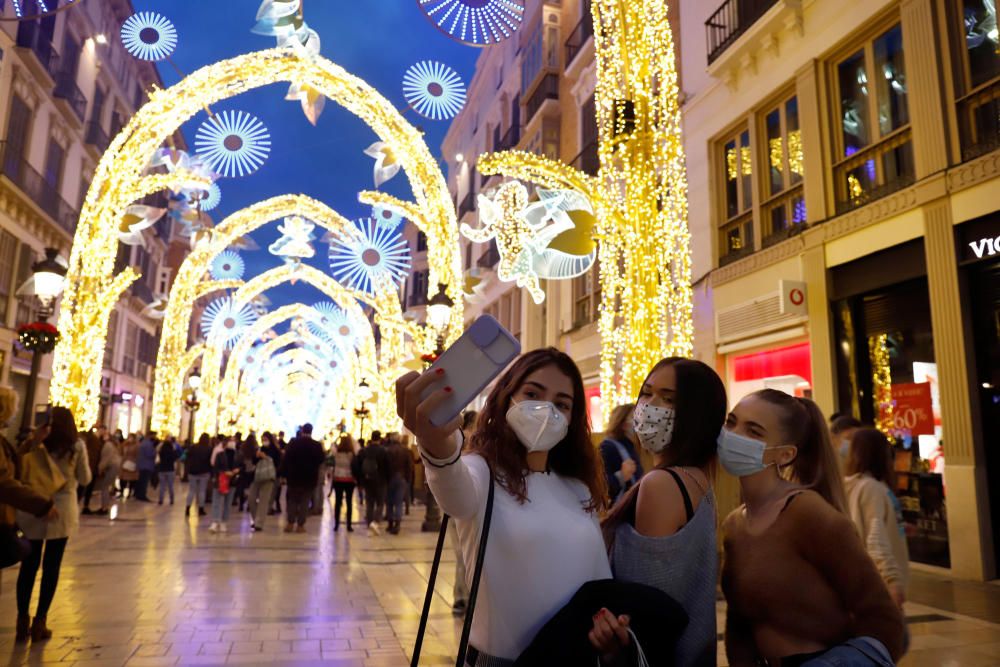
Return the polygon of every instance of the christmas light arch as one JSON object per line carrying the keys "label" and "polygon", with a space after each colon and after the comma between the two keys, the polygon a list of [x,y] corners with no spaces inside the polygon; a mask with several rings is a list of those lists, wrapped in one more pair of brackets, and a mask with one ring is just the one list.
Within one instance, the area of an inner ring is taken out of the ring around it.
{"label": "christmas light arch", "polygon": [[207,106],[268,84],[284,82],[311,87],[357,116],[385,143],[392,146],[409,179],[415,202],[409,203],[422,214],[411,219],[428,236],[429,285],[446,284],[454,304],[447,337],[452,338],[462,329],[461,259],[454,208],[443,175],[418,130],[408,123],[393,105],[368,84],[323,57],[306,55],[291,49],[272,49],[244,55],[202,68],[167,90],[153,89],[147,102],[113,141],[101,159],[83,205],[74,240],[59,322],[62,339],[55,351],[50,396],[51,402],[71,408],[79,424],[90,425],[98,419],[101,373],[109,315],[124,289],[139,276],[135,271],[113,272],[118,243],[117,224],[128,206],[147,195],[191,181],[192,175],[181,170],[168,174],[144,175],[151,158],[177,128]]}

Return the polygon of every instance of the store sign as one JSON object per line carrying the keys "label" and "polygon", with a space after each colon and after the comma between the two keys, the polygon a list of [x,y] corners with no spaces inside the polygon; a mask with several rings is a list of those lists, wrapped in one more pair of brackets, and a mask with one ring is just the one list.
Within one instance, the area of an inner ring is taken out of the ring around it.
{"label": "store sign", "polygon": [[797,315],[804,316],[808,314],[806,300],[806,283],[802,281],[781,280],[779,285],[781,297],[780,306],[780,311],[782,315]]}
{"label": "store sign", "polygon": [[960,263],[971,263],[1000,257],[1000,215],[995,214],[965,223],[956,227],[956,245]]}
{"label": "store sign", "polygon": [[971,242],[968,244],[977,259],[982,259],[988,257],[992,257],[1000,254],[1000,235],[994,239],[987,237]]}
{"label": "store sign", "polygon": [[893,404],[893,411],[892,416],[896,432],[903,433],[913,436],[922,435],[931,435],[935,434],[931,385],[930,381],[921,383],[893,384],[891,389]]}

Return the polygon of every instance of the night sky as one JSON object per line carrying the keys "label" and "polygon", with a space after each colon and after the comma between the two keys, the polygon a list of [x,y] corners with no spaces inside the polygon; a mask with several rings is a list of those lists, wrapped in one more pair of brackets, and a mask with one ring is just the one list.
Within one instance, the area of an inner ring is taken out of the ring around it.
{"label": "night sky", "polygon": [[[211,107],[215,113],[229,109],[253,113],[269,128],[272,143],[270,157],[258,172],[243,178],[219,179],[223,202],[210,213],[217,223],[227,215],[263,199],[286,193],[302,193],[321,200],[351,220],[369,215],[371,210],[357,202],[357,192],[373,188],[373,160],[362,151],[378,139],[374,133],[355,117],[329,101],[315,128],[306,120],[299,103],[283,100],[289,85],[281,82],[228,100]],[[407,106],[402,93],[402,79],[407,67],[421,60],[437,60],[454,68],[468,86],[480,50],[455,42],[439,31],[421,12],[415,0],[307,0],[304,4],[305,22],[321,35],[322,55],[365,80],[401,109]],[[225,58],[275,46],[275,38],[251,34],[259,4],[258,0],[134,0],[136,11],[151,10],[166,16],[178,29],[178,46],[171,59],[184,74]],[[277,224],[271,223],[253,235],[262,250],[241,253],[248,266],[245,280],[282,263],[266,249],[278,237]],[[295,286],[286,285],[267,292],[275,307],[297,301],[308,303],[326,299],[317,291],[300,283]],[[440,145],[448,127],[448,121],[428,121],[409,111],[406,119],[423,129],[430,152],[440,159]],[[328,246],[318,241],[325,231],[317,227],[316,257],[306,261],[329,272]],[[406,199],[412,198],[403,172],[381,188]],[[182,128],[192,153],[197,128],[208,116],[202,112]],[[171,65],[163,61],[158,67],[167,87],[181,78]]]}

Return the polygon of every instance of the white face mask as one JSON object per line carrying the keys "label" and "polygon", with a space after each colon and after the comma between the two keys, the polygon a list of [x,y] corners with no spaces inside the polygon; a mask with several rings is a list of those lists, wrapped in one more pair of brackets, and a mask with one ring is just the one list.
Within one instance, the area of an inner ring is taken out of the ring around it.
{"label": "white face mask", "polygon": [[762,471],[771,466],[778,468],[780,473],[780,466],[775,462],[766,465],[763,460],[766,449],[782,449],[791,446],[781,446],[769,447],[763,441],[748,437],[724,428],[721,432],[717,441],[719,461],[722,466],[729,474],[739,477],[749,476]]}
{"label": "white face mask", "polygon": [[518,438],[529,452],[544,451],[549,451],[566,437],[568,430],[568,422],[564,415],[550,402],[529,400],[511,404],[506,416],[507,422]]}
{"label": "white face mask", "polygon": [[637,405],[633,412],[633,430],[642,447],[653,454],[658,454],[671,444],[674,428],[676,414],[674,408],[657,406],[647,403]]}

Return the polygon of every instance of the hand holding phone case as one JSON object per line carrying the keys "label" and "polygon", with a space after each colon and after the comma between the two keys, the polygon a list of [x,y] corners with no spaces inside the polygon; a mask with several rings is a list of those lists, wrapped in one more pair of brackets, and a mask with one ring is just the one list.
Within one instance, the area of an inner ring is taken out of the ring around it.
{"label": "hand holding phone case", "polygon": [[461,337],[433,363],[428,372],[441,368],[446,370],[445,379],[435,383],[425,391],[424,398],[445,385],[452,387],[451,395],[430,415],[430,421],[436,426],[442,426],[455,419],[470,402],[520,354],[520,343],[490,315],[483,315],[474,321]]}

